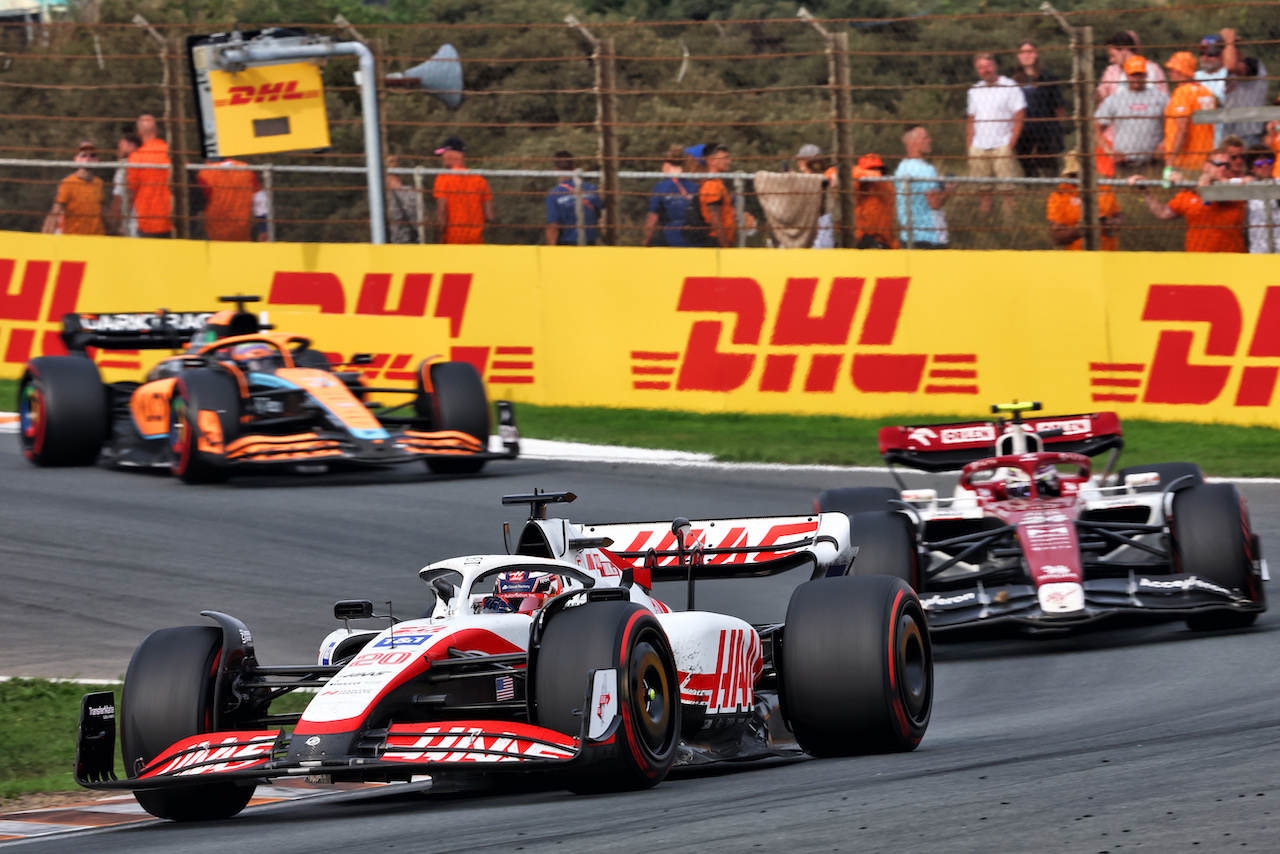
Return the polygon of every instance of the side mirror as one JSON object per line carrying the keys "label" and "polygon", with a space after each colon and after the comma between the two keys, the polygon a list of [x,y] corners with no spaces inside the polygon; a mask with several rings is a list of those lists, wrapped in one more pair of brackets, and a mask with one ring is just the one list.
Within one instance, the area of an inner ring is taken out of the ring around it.
{"label": "side mirror", "polygon": [[353,355],[350,361],[345,364],[354,365],[367,365],[373,363],[373,358],[372,354],[366,353],[362,353]]}
{"label": "side mirror", "polygon": [[340,620],[363,619],[371,618],[373,614],[373,603],[368,600],[342,600],[334,604],[334,617]]}
{"label": "side mirror", "polygon": [[450,602],[454,595],[455,591],[454,585],[446,579],[441,577],[434,578],[431,583],[439,599],[447,603]]}

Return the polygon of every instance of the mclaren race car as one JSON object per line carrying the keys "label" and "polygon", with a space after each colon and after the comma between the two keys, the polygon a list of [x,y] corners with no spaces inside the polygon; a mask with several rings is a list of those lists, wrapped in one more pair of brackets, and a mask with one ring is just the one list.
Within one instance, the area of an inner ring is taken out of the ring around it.
{"label": "mclaren race car", "polygon": [[[933,694],[932,651],[920,602],[905,582],[888,576],[826,577],[851,561],[844,515],[583,525],[545,516],[546,504],[574,500],[569,492],[505,496],[504,504],[530,504],[532,513],[508,554],[455,557],[420,569],[427,609],[415,620],[375,614],[370,600],[341,600],[333,612],[344,624],[321,642],[317,662],[286,666],[259,664],[248,627],[226,613],[201,612],[218,625],[163,629],[148,636],[133,655],[124,680],[119,728],[126,779],[114,779],[115,705],[110,691],[84,696],[75,773],[79,784],[96,789],[128,789],[155,816],[177,820],[224,819],[242,810],[258,784],[289,777],[344,781],[410,781],[427,774],[434,788],[477,773],[542,772],[571,791],[633,790],[660,783],[672,766],[808,753],[823,756],[910,751],[918,745],[930,720]],[[761,625],[691,607],[698,579],[763,577],[791,570],[813,577],[793,589],[784,623]],[[651,595],[651,585],[662,580],[688,581],[690,609],[675,613]],[[320,689],[301,714],[271,714],[272,700],[303,686]],[[385,620],[380,628],[356,628],[352,621]]]}
{"label": "mclaren race car", "polygon": [[[505,401],[497,404],[504,451],[489,452],[490,409],[482,379],[470,364],[426,359],[419,365],[415,389],[366,387],[358,370],[334,370],[368,363],[367,355],[337,367],[304,336],[273,331],[243,306],[258,297],[222,297],[237,308],[213,313],[67,314],[62,337],[70,355],[37,357],[27,364],[19,388],[20,442],[25,457],[38,466],[92,465],[101,455],[117,466],[166,467],[188,483],[219,481],[235,470],[290,467],[383,466],[422,460],[433,473],[475,473],[490,459],[515,457],[519,450],[513,407]],[[87,348],[106,350],[170,349],[178,352],[155,365],[143,382],[104,383],[94,362],[87,355]],[[370,396],[399,398],[399,403],[384,405],[371,401]]]}
{"label": "mclaren race car", "polygon": [[[909,582],[920,595],[932,631],[1001,622],[1037,629],[1063,629],[1123,615],[1184,619],[1193,630],[1245,627],[1266,609],[1266,566],[1243,499],[1232,484],[1206,482],[1199,467],[1190,463],[1147,464],[1113,471],[1123,441],[1119,418],[1110,412],[1024,419],[1022,413],[1041,409],[1037,402],[993,406],[996,420],[881,428],[879,447],[885,461],[931,472],[961,471],[952,495],[940,497],[937,490],[878,487],[831,489],[816,498],[817,510],[844,512],[850,519],[850,542],[859,549],[856,570],[891,574]],[[1109,453],[1103,472],[1093,472],[1090,457]]]}

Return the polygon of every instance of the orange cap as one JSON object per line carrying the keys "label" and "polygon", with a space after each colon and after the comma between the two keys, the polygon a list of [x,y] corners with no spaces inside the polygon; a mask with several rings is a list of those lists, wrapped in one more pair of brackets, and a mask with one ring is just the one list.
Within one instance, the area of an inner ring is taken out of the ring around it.
{"label": "orange cap", "polygon": [[877,154],[871,153],[860,157],[857,163],[857,167],[864,170],[877,169],[883,170],[884,167],[883,162]]}
{"label": "orange cap", "polygon": [[1165,63],[1165,67],[1178,72],[1189,78],[1194,77],[1198,64],[1196,58],[1189,52],[1181,51],[1176,53]]}
{"label": "orange cap", "polygon": [[1123,68],[1124,74],[1147,74],[1147,63],[1144,57],[1134,55],[1125,61]]}

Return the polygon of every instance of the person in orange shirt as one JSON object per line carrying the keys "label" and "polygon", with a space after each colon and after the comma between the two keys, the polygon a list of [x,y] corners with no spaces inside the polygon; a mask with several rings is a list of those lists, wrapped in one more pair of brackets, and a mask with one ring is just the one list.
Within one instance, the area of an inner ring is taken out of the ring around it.
{"label": "person in orange shirt", "polygon": [[[104,183],[101,178],[93,174],[90,169],[82,166],[60,183],[53,206],[44,223],[43,233],[84,234],[105,235],[103,220]],[[99,159],[93,142],[85,141],[79,144],[74,160],[78,163],[96,163]]]}
{"label": "person in orange shirt", "polygon": [[[1081,223],[1083,212],[1077,185],[1063,182],[1047,199],[1046,216],[1050,226],[1050,235],[1054,246],[1070,251],[1083,250],[1083,230]],[[1119,250],[1116,228],[1122,224],[1122,215],[1117,199],[1109,187],[1099,187],[1097,201],[1102,232],[1101,249],[1106,252]],[[1064,167],[1061,173],[1062,178],[1076,178],[1079,174],[1080,166],[1077,152],[1070,152],[1064,156]]]}
{"label": "person in orange shirt", "polygon": [[[139,236],[147,238],[168,238],[172,236],[173,227],[169,169],[130,168],[128,172],[128,187],[132,206],[137,220]],[[170,165],[167,142],[158,138],[155,118],[149,114],[142,114],[137,121],[137,132],[143,144],[129,156],[128,162],[135,165],[148,164]]]}
{"label": "person in orange shirt", "polygon": [[883,177],[884,168],[882,159],[874,153],[861,156],[853,172],[855,203],[854,219],[856,248],[865,249],[898,248],[896,232],[896,192],[892,181],[874,181],[861,179]]}
{"label": "person in orange shirt", "polygon": [[439,244],[484,244],[484,226],[493,220],[492,196],[488,183],[483,176],[468,174],[465,165],[465,144],[458,137],[449,137],[435,153],[442,157],[444,166],[452,171],[436,177],[433,187],[433,195],[436,200],[436,239]]}
{"label": "person in orange shirt", "polygon": [[253,237],[253,195],[262,188],[256,173],[244,168],[248,164],[232,159],[225,159],[211,162],[197,173],[197,183],[202,189],[205,202],[203,213],[205,232],[208,239],[218,241],[251,241]]}
{"label": "person in orange shirt", "polygon": [[[1245,227],[1247,203],[1243,201],[1221,202],[1205,202],[1197,192],[1183,189],[1167,204],[1160,202],[1156,196],[1154,186],[1146,186],[1144,199],[1149,210],[1158,220],[1169,221],[1183,216],[1187,223],[1184,249],[1188,252],[1246,252]],[[1205,162],[1198,186],[1229,182],[1230,162],[1223,147],[1212,151]],[[1130,176],[1129,184],[1133,186],[1142,176]],[[1180,181],[1182,175],[1174,175],[1174,179]]]}
{"label": "person in orange shirt", "polygon": [[1206,156],[1213,147],[1214,125],[1192,123],[1191,116],[1195,111],[1215,108],[1217,101],[1211,91],[1193,80],[1197,65],[1196,58],[1186,51],[1175,53],[1165,65],[1169,72],[1169,79],[1176,87],[1165,109],[1165,124],[1163,152],[1166,165],[1188,173],[1202,169]]}
{"label": "person in orange shirt", "polygon": [[[737,230],[736,211],[732,195],[722,179],[713,177],[702,182],[699,192],[699,203],[703,217],[710,227],[712,240],[720,247],[725,248],[733,246]],[[728,172],[732,161],[726,144],[708,143],[702,147],[708,173],[717,174]]]}

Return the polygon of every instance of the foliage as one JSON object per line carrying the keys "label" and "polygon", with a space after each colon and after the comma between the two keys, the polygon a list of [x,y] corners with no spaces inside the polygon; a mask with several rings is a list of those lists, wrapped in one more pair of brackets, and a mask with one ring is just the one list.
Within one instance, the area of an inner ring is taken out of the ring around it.
{"label": "foliage", "polygon": [[[34,679],[16,679],[0,683],[0,717],[5,723],[0,729],[0,798],[9,798],[30,792],[65,791],[75,788],[72,772],[75,760],[75,742],[81,698],[85,693],[106,690],[102,687]],[[122,766],[117,758],[117,775],[123,776]]]}

